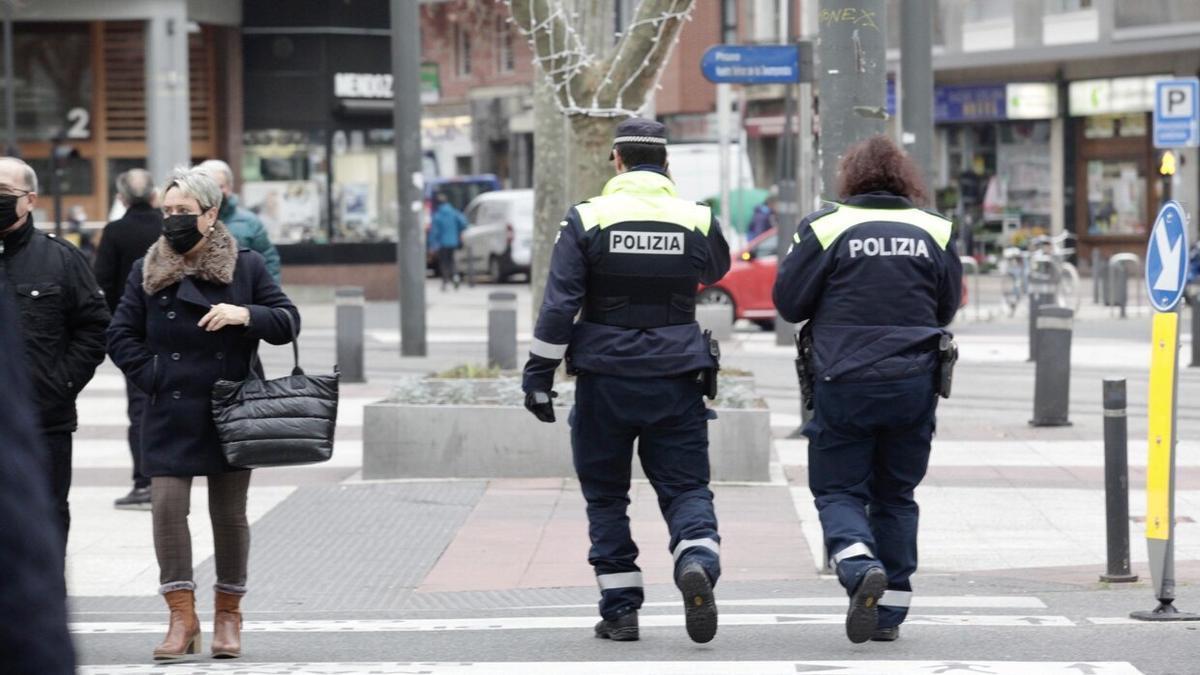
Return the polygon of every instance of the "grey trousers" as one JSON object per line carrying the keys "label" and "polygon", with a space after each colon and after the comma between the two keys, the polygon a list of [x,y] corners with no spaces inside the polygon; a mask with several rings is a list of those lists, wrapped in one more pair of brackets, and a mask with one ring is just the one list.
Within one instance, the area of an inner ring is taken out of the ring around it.
{"label": "grey trousers", "polygon": [[[216,590],[242,596],[246,591],[246,585],[250,535],[246,513],[247,497],[251,471],[236,471],[207,476],[209,499],[209,510],[214,538],[216,577]],[[191,534],[188,523],[192,477],[156,476],[151,479],[151,494],[154,544],[160,571],[160,593],[182,590],[194,590]]]}

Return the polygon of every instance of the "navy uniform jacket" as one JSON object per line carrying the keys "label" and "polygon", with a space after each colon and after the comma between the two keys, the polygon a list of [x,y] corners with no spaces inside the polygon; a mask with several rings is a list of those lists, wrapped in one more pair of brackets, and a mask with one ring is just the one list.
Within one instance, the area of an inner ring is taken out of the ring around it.
{"label": "navy uniform jacket", "polygon": [[[639,167],[610,179],[600,196],[571,208],[562,222],[552,255],[543,304],[536,325],[523,380],[524,391],[547,391],[552,387],[554,371],[565,356],[571,372],[599,373],[628,377],[665,377],[685,374],[715,365],[693,315],[697,282],[711,284],[723,277],[730,267],[729,247],[710,208],[678,198],[672,180],[660,171]],[[655,293],[671,297],[665,310],[678,320],[629,328],[661,307],[638,304],[638,295]],[[595,288],[602,277],[608,289]],[[596,316],[618,317],[600,322]],[[609,306],[596,307],[612,300],[619,301]],[[582,308],[583,318],[575,320]]]}
{"label": "navy uniform jacket", "polygon": [[952,238],[952,223],[943,217],[914,207],[906,198],[882,192],[855,196],[806,217],[800,224],[791,249],[780,265],[772,297],[782,317],[791,322],[810,321],[814,347],[815,376],[823,381],[859,381],[896,379],[933,370],[937,364],[937,341],[955,314],[960,303],[962,268]]}

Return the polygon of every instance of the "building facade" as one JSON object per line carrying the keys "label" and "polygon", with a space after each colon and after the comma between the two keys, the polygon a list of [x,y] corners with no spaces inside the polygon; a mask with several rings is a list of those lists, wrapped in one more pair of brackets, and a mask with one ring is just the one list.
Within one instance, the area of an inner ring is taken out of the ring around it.
{"label": "building facade", "polygon": [[65,154],[59,182],[64,214],[96,224],[106,221],[115,199],[114,178],[129,168],[149,168],[160,181],[172,166],[210,158],[236,156],[241,122],[240,1],[135,0],[118,4],[93,0],[41,0],[35,3],[17,3],[13,15],[13,82],[16,126],[15,151],[37,170],[43,198],[34,219],[46,225],[53,221],[50,196],[53,189],[50,156],[57,139]]}

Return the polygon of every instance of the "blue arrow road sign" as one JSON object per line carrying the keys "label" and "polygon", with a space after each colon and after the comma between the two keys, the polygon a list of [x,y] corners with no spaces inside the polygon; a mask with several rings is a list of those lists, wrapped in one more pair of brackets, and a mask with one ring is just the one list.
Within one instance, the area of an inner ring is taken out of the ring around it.
{"label": "blue arrow road sign", "polygon": [[705,78],[714,83],[756,84],[781,83],[795,83],[800,81],[799,47],[795,45],[715,45],[706,51],[701,62],[702,72]]}
{"label": "blue arrow road sign", "polygon": [[1186,232],[1186,216],[1179,203],[1172,200],[1163,205],[1155,222],[1148,244],[1145,269],[1146,286],[1151,304],[1160,312],[1172,311],[1182,297],[1187,280],[1188,256],[1188,246]]}
{"label": "blue arrow road sign", "polygon": [[1156,91],[1153,121],[1153,131],[1154,147],[1159,148],[1192,147],[1200,146],[1200,78],[1181,78],[1180,79],[1164,80],[1156,82]]}

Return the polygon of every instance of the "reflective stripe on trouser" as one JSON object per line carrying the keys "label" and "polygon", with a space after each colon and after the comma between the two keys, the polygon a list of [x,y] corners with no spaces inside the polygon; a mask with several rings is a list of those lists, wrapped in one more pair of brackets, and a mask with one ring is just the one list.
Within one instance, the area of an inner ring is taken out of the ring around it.
{"label": "reflective stripe on trouser", "polygon": [[824,531],[826,545],[835,561],[839,580],[850,594],[869,568],[882,566],[888,574],[889,602],[880,604],[880,627],[898,626],[907,615],[906,597],[893,592],[911,593],[910,577],[917,568],[918,507],[912,494],[927,470],[936,404],[933,374],[886,382],[816,382],[814,416],[803,431],[809,439],[809,481]]}
{"label": "reflective stripe on trouser", "polygon": [[638,548],[631,538],[627,513],[634,441],[637,445],[644,472],[655,490],[671,535],[670,550],[679,553],[676,564],[694,560],[702,564],[714,583],[719,576],[717,524],[708,487],[707,412],[693,378],[623,378],[586,374],[579,375],[576,387],[576,403],[569,416],[574,462],[587,505],[591,546],[588,560],[594,567],[601,590],[600,614],[608,620],[641,607],[643,596],[641,585],[612,585],[605,579],[632,579],[623,575],[640,572],[636,564]]}

